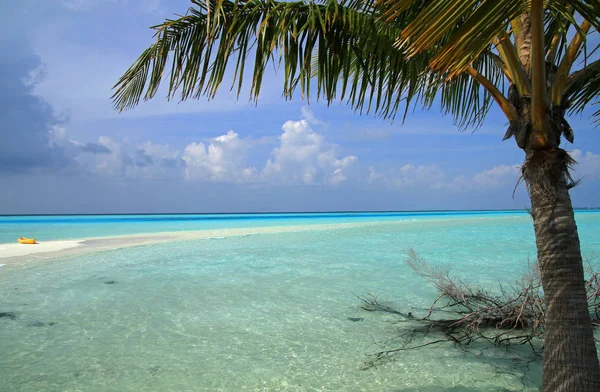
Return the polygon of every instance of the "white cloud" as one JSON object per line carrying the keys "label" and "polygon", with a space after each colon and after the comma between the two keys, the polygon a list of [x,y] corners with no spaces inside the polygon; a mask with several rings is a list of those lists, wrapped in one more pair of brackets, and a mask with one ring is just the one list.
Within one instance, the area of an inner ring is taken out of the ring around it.
{"label": "white cloud", "polygon": [[323,121],[315,117],[313,110],[310,107],[306,106],[302,106],[301,109],[302,116],[311,124],[316,125],[323,125],[324,123]]}
{"label": "white cloud", "polygon": [[433,185],[438,183],[444,179],[444,174],[437,165],[426,165],[416,166],[408,164],[401,167],[399,171],[400,175],[397,180],[399,187],[410,187],[424,185]]}
{"label": "white cloud", "polygon": [[371,183],[375,182],[381,179],[382,179],[383,176],[379,173],[376,170],[373,166],[368,167],[369,175],[367,179],[368,182]]}
{"label": "white cloud", "polygon": [[67,133],[65,128],[59,125],[53,125],[48,132],[48,140],[50,147],[55,146],[63,147],[71,142],[69,140],[67,137]]}
{"label": "white cloud", "polygon": [[180,157],[180,151],[171,148],[171,146],[167,144],[155,144],[150,141],[147,141],[137,146],[139,147],[137,148],[143,151],[149,155],[162,159],[176,159]]}
{"label": "white cloud", "polygon": [[481,186],[485,188],[497,188],[506,185],[510,183],[515,184],[520,175],[520,165],[498,165],[489,170],[480,172],[475,174],[472,179],[476,186]]}
{"label": "white cloud", "polygon": [[[485,191],[496,190],[502,188],[512,189],[517,183],[521,175],[521,165],[516,164],[512,165],[499,165],[487,170],[481,171],[469,178],[462,176],[455,177],[450,182],[438,184],[440,189],[447,189],[460,192],[466,190]],[[600,179],[600,155],[588,151],[585,153],[577,149],[570,154],[577,162],[574,168],[573,178],[594,181]]]}
{"label": "white cloud", "polygon": [[[258,153],[264,151],[264,141],[260,139],[242,138],[235,132],[231,130],[224,134],[198,142],[190,143],[181,151],[166,144],[158,144],[148,141],[135,145],[126,140],[116,140],[102,135],[94,142],[81,142],[70,138],[65,128],[61,126],[53,126],[47,139],[51,147],[58,147],[71,162],[73,167],[108,177],[125,178],[184,178],[190,182],[199,181],[227,183],[277,184],[290,185],[327,185],[334,186],[351,180],[356,183],[361,181],[356,164],[357,156],[340,154],[338,146],[327,141],[324,135],[314,130],[308,119],[285,122],[268,159],[263,156],[264,165],[248,163],[262,161]],[[401,191],[423,190],[448,191],[457,194],[467,192],[493,192],[507,189],[512,190],[520,175],[520,165],[498,165],[471,175],[447,176],[441,168],[434,164],[422,165],[407,163],[397,168],[381,170],[372,165],[361,177],[364,184],[380,185]],[[596,180],[600,179],[600,155],[575,149],[571,154],[579,163],[576,167],[575,177]]]}
{"label": "white cloud", "polygon": [[384,172],[378,172],[374,167],[370,167],[369,172],[368,181],[372,183],[381,183],[402,191],[427,188],[437,190],[447,190],[458,192],[477,190],[484,192],[501,188],[515,185],[520,175],[518,165],[500,165],[496,166],[491,169],[482,171],[477,173],[471,177],[460,175],[447,180],[444,172],[436,165],[420,165],[407,164],[395,170],[388,170]]}
{"label": "white cloud", "polygon": [[571,157],[577,161],[577,165],[574,166],[574,175],[575,179],[580,178],[584,180],[588,179],[592,180],[596,180],[600,178],[600,155],[591,152],[583,153],[581,150],[577,149],[571,152]]}
{"label": "white cloud", "polygon": [[110,153],[95,153],[92,158],[83,156],[78,159],[82,165],[91,166],[92,170],[107,177],[155,179],[178,178],[182,177],[183,163],[180,157],[180,152],[172,149],[169,145],[155,144],[149,141],[135,146],[130,144],[126,140],[118,141],[105,136],[100,136],[97,144],[106,148]]}
{"label": "white cloud", "polygon": [[515,186],[520,176],[520,165],[499,165],[487,170],[479,171],[471,177],[461,175],[454,177],[451,181],[445,182],[441,182],[435,185],[435,189],[443,189],[456,192],[473,191],[487,192],[504,188],[510,188]]}
{"label": "white cloud", "polygon": [[186,147],[182,157],[186,164],[185,175],[186,179],[191,180],[205,180],[223,182],[248,182],[257,180],[258,172],[256,168],[250,167],[246,167],[246,161],[247,153],[250,147],[250,142],[239,138],[238,134],[230,130],[227,134],[210,139],[207,144],[203,143],[191,143]]}
{"label": "white cloud", "polygon": [[[247,163],[252,147],[261,142],[250,139],[241,139],[237,133],[230,131],[226,134],[210,139],[206,142],[192,143],[187,146],[182,157],[186,164],[186,179],[244,183],[251,182],[256,183],[265,182],[279,184],[318,184],[337,185],[347,180],[349,168],[358,160],[355,156],[339,156],[335,145],[328,143],[323,136],[312,129],[308,119],[297,121],[287,121],[282,127],[283,132],[278,138],[279,143],[271,152],[271,158],[267,160],[263,169],[259,170]],[[303,113],[315,124],[321,123],[306,107]]]}
{"label": "white cloud", "polygon": [[443,180],[445,176],[442,170],[436,165],[420,165],[416,166],[411,164],[406,164],[398,169],[389,170],[384,173],[377,172],[374,167],[370,167],[368,181],[372,183],[379,182],[399,190],[404,191],[411,189],[424,187],[436,189]]}
{"label": "white cloud", "polygon": [[126,140],[118,140],[105,136],[99,137],[97,141],[84,143],[69,138],[65,129],[61,127],[53,127],[49,137],[50,144],[62,148],[80,168],[106,176],[121,178],[144,178],[183,177],[190,181],[203,181],[229,183],[266,183],[292,185],[305,184],[339,185],[348,179],[349,171],[357,160],[355,156],[340,156],[336,145],[327,142],[324,136],[311,128],[307,119],[297,121],[287,121],[282,127],[282,132],[278,137],[276,146],[272,150],[262,169],[249,164],[249,156],[257,146],[265,144],[263,139],[242,138],[234,131],[199,142],[190,143],[181,152],[168,145],[156,144],[149,141],[134,146]]}
{"label": "white cloud", "polygon": [[263,177],[270,182],[289,184],[324,184],[337,185],[347,180],[348,170],[357,161],[357,157],[353,156],[337,157],[337,146],[327,142],[323,136],[312,129],[308,121],[304,119],[299,121],[287,121],[282,127],[283,132],[279,137],[280,145],[272,150],[272,158],[268,160],[263,171]]}
{"label": "white cloud", "polygon": [[99,143],[95,143],[91,142],[83,143],[73,139],[69,138],[66,130],[63,126],[55,125],[51,127],[48,133],[48,142],[50,147],[60,147],[67,159],[73,161],[77,161],[82,153],[103,154],[109,154],[111,151],[105,146]]}
{"label": "white cloud", "polygon": [[106,146],[111,152],[109,155],[95,158],[95,168],[98,173],[112,177],[123,177],[127,175],[127,168],[133,164],[133,161],[125,151],[123,144],[118,142],[117,141],[105,136],[100,136],[98,139],[99,144]]}
{"label": "white cloud", "polygon": [[[513,189],[521,175],[521,165],[497,165],[488,170],[480,171],[470,177],[463,175],[457,176],[446,182],[444,174],[436,165],[418,166],[407,164],[397,170],[387,171],[383,173],[379,172],[373,167],[369,168],[368,181],[383,183],[401,190],[419,187],[428,187],[432,189],[445,190],[456,192],[472,191],[487,192],[502,189]],[[592,180],[600,180],[600,156],[591,152],[584,153],[580,150],[575,150],[570,154],[578,163],[575,167],[574,177]]]}
{"label": "white cloud", "polygon": [[119,141],[105,136],[100,136],[96,142],[82,142],[70,139],[65,128],[60,126],[53,126],[49,133],[49,143],[51,147],[60,147],[73,167],[77,167],[84,172],[94,173],[113,178],[140,178],[149,179],[182,177],[184,164],[181,158],[181,153],[167,145],[155,144],[149,141],[136,145],[131,144],[126,140]]}

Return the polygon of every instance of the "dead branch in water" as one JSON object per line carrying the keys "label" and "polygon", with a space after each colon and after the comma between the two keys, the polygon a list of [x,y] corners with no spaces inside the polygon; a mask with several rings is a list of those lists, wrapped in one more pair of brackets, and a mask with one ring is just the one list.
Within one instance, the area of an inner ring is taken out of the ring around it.
{"label": "dead branch in water", "polygon": [[[383,359],[397,352],[424,347],[445,342],[450,342],[464,349],[468,345],[477,341],[486,341],[495,346],[504,346],[529,344],[534,353],[539,354],[542,349],[545,314],[545,305],[540,275],[537,263],[533,263],[519,280],[509,285],[498,284],[498,290],[493,292],[451,276],[448,268],[443,268],[429,264],[411,248],[407,253],[407,264],[418,275],[434,285],[440,293],[432,303],[424,317],[418,319],[410,312],[404,313],[384,303],[375,295],[370,293],[357,297],[362,301],[361,308],[368,311],[381,311],[413,320],[410,331],[404,335],[405,341],[402,347],[383,351],[373,354],[375,361]],[[589,310],[594,325],[600,325],[600,272],[588,258],[585,265]],[[409,345],[415,337],[424,338],[433,334],[437,338],[413,346]],[[449,318],[435,318],[442,313]],[[376,366],[372,360],[365,365]]]}
{"label": "dead branch in water", "polygon": [[407,318],[411,318],[413,317],[411,312],[403,313],[381,302],[378,296],[371,293],[366,293],[361,296],[355,294],[356,297],[364,303],[360,307],[366,311],[374,311],[385,312],[398,315]]}

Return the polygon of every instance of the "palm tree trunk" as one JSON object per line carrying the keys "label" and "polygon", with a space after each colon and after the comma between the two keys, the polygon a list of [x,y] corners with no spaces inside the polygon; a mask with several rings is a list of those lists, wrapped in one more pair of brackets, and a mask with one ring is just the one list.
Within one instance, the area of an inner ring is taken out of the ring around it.
{"label": "palm tree trunk", "polygon": [[600,391],[600,371],[591,321],[588,310],[580,245],[572,206],[569,194],[570,178],[567,169],[573,161],[564,150],[557,148],[539,151],[528,151],[523,171],[532,203],[532,211],[541,276],[546,305],[546,313],[544,337],[544,357],[542,391],[551,392]]}

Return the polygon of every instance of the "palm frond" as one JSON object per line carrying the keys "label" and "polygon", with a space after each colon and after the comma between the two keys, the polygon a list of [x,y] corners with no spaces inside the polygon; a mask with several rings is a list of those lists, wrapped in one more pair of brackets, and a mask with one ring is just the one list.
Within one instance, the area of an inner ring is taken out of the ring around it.
{"label": "palm frond", "polygon": [[561,59],[557,69],[554,82],[551,91],[551,97],[553,105],[560,105],[564,95],[568,77],[574,63],[579,56],[582,48],[584,52],[587,51],[587,35],[591,25],[587,20],[584,20],[567,47],[564,54]]}
{"label": "palm frond", "polygon": [[[519,18],[531,5],[531,0],[311,0],[291,2],[264,0],[191,0],[194,5],[185,15],[156,26],[156,41],[136,60],[115,85],[113,100],[116,110],[127,110],[156,95],[162,83],[168,80],[167,93],[169,99],[197,99],[203,96],[213,98],[226,78],[231,80],[231,89],[239,96],[245,86],[249,87],[250,100],[258,99],[267,66],[273,63],[283,76],[283,95],[289,100],[298,90],[307,101],[316,96],[329,102],[341,100],[360,112],[372,112],[385,118],[394,118],[399,112],[406,116],[411,107],[419,102],[426,108],[439,103],[444,113],[451,114],[461,129],[480,125],[494,102],[498,103],[510,120],[513,115],[504,98],[507,94],[506,81],[516,84],[523,95],[530,94],[530,80],[512,43],[522,29]],[[560,64],[568,53],[573,29],[580,31],[581,19],[587,20],[596,29],[600,0],[547,0],[545,4],[545,51],[553,64]],[[573,102],[572,111],[580,110],[597,98],[597,77],[586,72],[586,77],[570,78],[567,86],[568,98]],[[580,50],[585,60],[590,56],[585,38]]]}
{"label": "palm frond", "polygon": [[226,0],[212,0],[207,3],[195,1],[198,7],[190,9],[185,16],[156,26],[157,39],[116,83],[113,99],[116,110],[126,110],[135,106],[143,99],[150,99],[156,94],[163,79],[169,78],[168,98],[179,96],[181,100],[206,96],[213,99],[228,70],[233,71],[232,89],[240,94],[247,71],[247,62],[252,62],[250,95],[253,100],[258,98],[268,62],[279,65],[284,77],[283,94],[289,99],[298,88],[306,99],[310,99],[312,86],[317,88],[316,95],[330,102],[336,99],[347,102],[358,111],[372,111],[384,117],[394,117],[403,102],[407,107],[413,98],[418,97],[427,63],[419,58],[409,59],[393,45],[401,29],[395,25],[382,23],[375,16],[346,7],[334,0],[327,0],[320,4],[312,2],[279,2],[267,0],[253,0],[242,2]]}
{"label": "palm frond", "polygon": [[[453,115],[456,124],[460,129],[477,128],[482,124],[490,109],[495,101],[505,113],[508,119],[514,119],[515,114],[511,113],[511,109],[501,93],[505,90],[505,80],[503,71],[492,52],[488,50],[481,55],[473,62],[471,68],[479,74],[477,78],[466,72],[448,81],[444,76],[440,75],[436,85],[440,87],[441,106],[444,113]],[[480,83],[478,78],[484,78],[486,83],[494,87],[488,88]],[[498,90],[495,97],[489,90]]]}
{"label": "palm frond", "polygon": [[[564,3],[573,7],[573,9],[593,26],[596,30],[600,30],[600,0],[571,0]],[[561,1],[555,1],[551,2],[561,4]]]}
{"label": "palm frond", "polygon": [[[600,97],[600,59],[594,62],[589,64],[582,69],[573,73],[569,78],[565,97],[570,103],[568,110],[572,113],[581,113],[589,104],[598,105],[598,100]],[[596,122],[600,122],[600,108],[592,114]]]}
{"label": "palm frond", "polygon": [[[408,55],[412,56],[433,50],[435,54],[429,64],[432,69],[447,74],[448,78],[456,77],[467,69],[489,46],[493,38],[507,30],[509,22],[527,11],[527,1],[517,0],[434,0],[427,3],[415,19],[404,29],[398,40],[398,45],[404,49]],[[400,17],[401,13],[413,4],[413,0],[381,0],[388,10],[386,14],[388,19]]]}

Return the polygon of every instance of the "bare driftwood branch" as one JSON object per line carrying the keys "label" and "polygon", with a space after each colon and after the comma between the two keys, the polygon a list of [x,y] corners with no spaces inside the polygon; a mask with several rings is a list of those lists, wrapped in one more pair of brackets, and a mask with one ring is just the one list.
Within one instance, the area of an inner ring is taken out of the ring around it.
{"label": "bare driftwood branch", "polygon": [[[418,275],[434,285],[440,293],[423,318],[417,318],[410,312],[404,313],[384,303],[375,295],[370,293],[357,297],[362,301],[361,308],[368,311],[377,311],[389,313],[413,320],[410,331],[404,336],[405,340],[403,347],[386,350],[373,354],[375,360],[364,363],[368,366],[375,366],[375,362],[384,359],[397,352],[424,347],[449,341],[463,349],[468,345],[476,341],[487,341],[494,346],[529,345],[536,354],[540,353],[543,347],[543,338],[545,314],[545,305],[539,270],[537,263],[529,263],[529,268],[518,281],[508,285],[499,282],[497,293],[450,276],[449,268],[442,268],[430,264],[412,249],[407,252],[407,264]],[[600,272],[595,264],[587,259],[585,265],[589,310],[594,326],[600,325]],[[414,337],[424,337],[436,333],[438,338],[411,346]],[[441,311],[454,316],[454,318],[439,318]]]}
{"label": "bare driftwood branch", "polygon": [[354,294],[362,303],[360,307],[364,310],[369,311],[376,311],[390,313],[395,314],[401,316],[405,318],[411,318],[413,317],[411,312],[403,313],[381,302],[378,296],[371,293],[366,293],[361,296]]}

